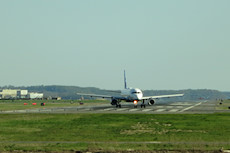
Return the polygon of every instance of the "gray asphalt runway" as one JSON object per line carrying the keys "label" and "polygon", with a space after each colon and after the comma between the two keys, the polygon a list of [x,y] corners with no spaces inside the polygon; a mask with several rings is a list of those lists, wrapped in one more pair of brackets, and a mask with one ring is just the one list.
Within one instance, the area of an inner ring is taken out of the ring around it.
{"label": "gray asphalt runway", "polygon": [[212,101],[200,101],[198,102],[180,102],[162,103],[158,103],[154,105],[150,106],[146,105],[146,108],[141,108],[139,105],[138,108],[134,108],[133,104],[127,103],[121,103],[123,104],[121,108],[116,108],[116,107],[109,104],[102,105],[98,106],[85,106],[65,107],[50,108],[23,110],[18,110],[4,111],[0,112],[1,113],[118,113],[122,114],[133,113],[156,114],[178,114],[182,113],[187,114],[195,114],[197,113],[201,114],[206,113],[213,113],[217,112],[216,108],[215,110],[216,102]]}

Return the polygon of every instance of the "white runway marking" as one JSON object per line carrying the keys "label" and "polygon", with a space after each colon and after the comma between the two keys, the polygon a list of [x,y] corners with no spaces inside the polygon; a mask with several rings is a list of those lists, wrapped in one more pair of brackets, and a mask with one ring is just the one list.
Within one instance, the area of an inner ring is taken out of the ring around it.
{"label": "white runway marking", "polygon": [[173,110],[169,110],[169,112],[177,112],[179,110],[177,109],[171,109]]}
{"label": "white runway marking", "polygon": [[144,112],[152,111],[152,109],[143,109],[145,110],[141,110]]}
{"label": "white runway marking", "polygon": [[156,110],[156,112],[161,112],[167,110],[165,109],[160,109]]}
{"label": "white runway marking", "polygon": [[138,109],[131,109],[128,111],[136,111],[140,109]]}
{"label": "white runway marking", "polygon": [[198,106],[199,105],[203,103],[201,102],[197,104],[186,108],[178,112],[183,112],[193,108],[194,107]]}
{"label": "white runway marking", "polygon": [[165,106],[155,106],[155,108],[163,108]]}
{"label": "white runway marking", "polygon": [[121,109],[117,109],[117,111],[124,111],[129,109],[127,108],[123,108]]}
{"label": "white runway marking", "polygon": [[115,109],[113,108],[106,108],[108,109],[104,109],[104,111],[109,111]]}
{"label": "white runway marking", "polygon": [[187,102],[177,102],[170,105],[176,105],[187,106],[192,104],[188,102]]}

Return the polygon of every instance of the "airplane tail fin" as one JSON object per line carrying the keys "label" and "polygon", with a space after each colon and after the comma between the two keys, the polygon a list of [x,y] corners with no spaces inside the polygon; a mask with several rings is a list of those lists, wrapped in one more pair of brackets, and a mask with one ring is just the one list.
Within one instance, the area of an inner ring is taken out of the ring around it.
{"label": "airplane tail fin", "polygon": [[126,76],[125,69],[124,72],[124,88],[127,89]]}

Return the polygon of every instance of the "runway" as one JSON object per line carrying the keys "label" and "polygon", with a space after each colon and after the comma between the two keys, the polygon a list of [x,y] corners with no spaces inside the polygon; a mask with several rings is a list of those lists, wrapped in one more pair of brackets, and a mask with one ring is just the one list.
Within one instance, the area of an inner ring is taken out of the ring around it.
{"label": "runway", "polygon": [[134,108],[132,103],[123,103],[122,107],[120,108],[116,108],[116,107],[109,104],[105,104],[98,106],[82,106],[66,107],[46,108],[38,109],[18,110],[3,111],[1,112],[0,113],[113,113],[126,114],[131,113],[136,114],[134,113],[153,114],[198,114],[214,113],[218,111],[215,109],[216,103],[215,101],[199,101],[197,102],[178,102],[162,103],[158,103],[154,105],[150,106],[146,105],[146,108],[141,108],[139,105],[138,108]]}

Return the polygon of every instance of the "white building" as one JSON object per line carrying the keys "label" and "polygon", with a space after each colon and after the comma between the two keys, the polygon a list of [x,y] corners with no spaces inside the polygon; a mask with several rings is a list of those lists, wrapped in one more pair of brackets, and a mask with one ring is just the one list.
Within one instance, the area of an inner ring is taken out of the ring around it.
{"label": "white building", "polygon": [[16,98],[17,98],[17,91],[19,90],[11,89],[2,89],[0,93],[0,97],[3,99]]}
{"label": "white building", "polygon": [[34,99],[42,99],[44,95],[42,94],[44,93],[28,93],[27,96],[27,98]]}
{"label": "white building", "polygon": [[43,93],[29,93],[28,90],[14,89],[4,89],[0,90],[0,99],[21,99],[25,98],[36,99],[42,99],[43,97]]}
{"label": "white building", "polygon": [[26,98],[28,94],[28,90],[18,90],[17,93],[17,98]]}

